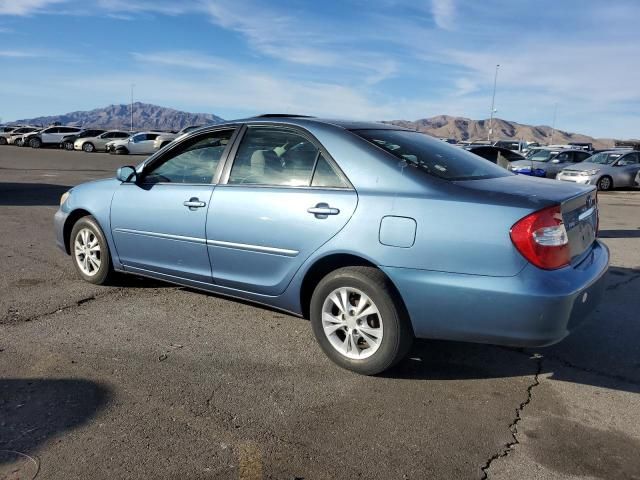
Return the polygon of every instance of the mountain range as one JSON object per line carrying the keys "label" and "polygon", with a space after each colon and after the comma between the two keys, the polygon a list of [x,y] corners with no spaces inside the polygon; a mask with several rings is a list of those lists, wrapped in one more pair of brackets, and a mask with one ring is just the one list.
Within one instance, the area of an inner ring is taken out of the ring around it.
{"label": "mountain range", "polygon": [[[596,148],[613,147],[614,139],[595,138],[577,133],[572,133],[545,126],[535,126],[494,118],[492,125],[492,139],[515,139],[544,144],[565,144],[571,142],[592,142]],[[468,118],[442,115],[412,121],[396,120],[386,122],[442,138],[450,138],[460,141],[487,140],[489,120],[473,120]],[[145,129],[178,130],[186,126],[219,123],[224,121],[221,117],[208,113],[191,113],[136,101],[133,105],[133,128],[137,130]],[[88,127],[129,129],[131,122],[131,106],[127,104],[119,104],[87,111],[77,111],[59,115],[17,120],[11,123],[46,125],[55,123]]]}
{"label": "mountain range", "polygon": [[[496,118],[492,119],[492,140],[522,140],[530,142],[537,142],[541,144],[566,144],[570,142],[592,142],[595,148],[608,148],[614,145],[614,139],[596,138],[585,135],[563,131],[547,126],[533,126]],[[425,133],[441,138],[451,138],[461,141],[487,140],[490,120],[473,120],[468,118],[443,115],[413,121],[397,120],[384,123],[389,123]]]}
{"label": "mountain range", "polygon": [[[110,129],[129,129],[131,125],[131,104],[112,105],[88,111],[76,111],[60,115],[48,116],[17,120],[13,123],[39,125],[48,125],[58,123],[64,125],[83,126]],[[137,130],[148,129],[171,130],[179,130],[185,126],[221,123],[223,119],[213,114],[205,113],[191,113],[145,103],[137,102],[133,104],[133,129]]]}

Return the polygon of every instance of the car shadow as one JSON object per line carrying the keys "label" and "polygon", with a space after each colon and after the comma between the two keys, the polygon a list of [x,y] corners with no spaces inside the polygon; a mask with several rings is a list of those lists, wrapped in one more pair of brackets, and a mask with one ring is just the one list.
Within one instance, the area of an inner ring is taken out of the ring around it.
{"label": "car shadow", "polygon": [[598,233],[598,237],[603,238],[640,238],[640,226],[637,230],[627,229],[618,229],[600,230]]}
{"label": "car shadow", "polygon": [[105,386],[91,381],[79,379],[46,379],[36,378],[20,379],[0,379],[0,465],[15,462],[18,455],[27,458],[43,444],[53,437],[86,423],[108,404],[111,395],[110,390]]}
{"label": "car shadow", "polygon": [[468,380],[533,375],[537,373],[548,374],[555,380],[583,384],[615,390],[640,393],[640,351],[637,347],[637,340],[640,336],[640,270],[612,267],[607,276],[607,287],[603,300],[595,312],[561,342],[552,346],[540,348],[516,348],[448,341],[422,340],[416,341],[408,358],[383,375],[387,377],[426,380]]}
{"label": "car shadow", "polygon": [[72,186],[40,183],[14,183],[0,182],[0,206],[58,206],[60,203],[60,198],[62,194],[69,190]]}

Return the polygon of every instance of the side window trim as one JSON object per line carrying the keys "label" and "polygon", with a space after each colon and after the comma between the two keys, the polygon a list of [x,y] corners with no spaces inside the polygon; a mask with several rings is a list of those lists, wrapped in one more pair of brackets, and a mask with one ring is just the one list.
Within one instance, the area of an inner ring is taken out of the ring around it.
{"label": "side window trim", "polygon": [[231,150],[237,140],[239,128],[238,125],[225,125],[227,126],[212,129],[205,132],[199,132],[198,135],[189,136],[178,143],[174,145],[174,141],[166,151],[161,151],[159,155],[154,155],[144,162],[137,170],[139,174],[153,167],[158,163],[162,164],[174,157],[175,150],[181,147],[186,141],[190,141],[195,137],[203,137],[218,132],[232,130],[232,134],[228,143],[219,161],[214,174],[210,183],[186,183],[164,182],[158,182],[153,184],[160,185],[218,185],[222,171]]}
{"label": "side window trim", "polygon": [[[235,140],[232,137],[234,144],[230,150],[221,169],[221,174],[217,184],[232,187],[261,188],[277,188],[327,190],[355,190],[352,183],[322,144],[309,132],[304,128],[293,125],[285,125],[269,123],[257,123],[253,124],[243,124],[238,128]],[[233,184],[227,183],[241,143],[250,127],[260,127],[275,128],[292,131],[292,132],[302,136],[315,146],[318,150],[310,180],[310,185],[306,186],[292,186],[276,185],[254,184]],[[339,177],[343,180],[346,185],[345,187],[331,187],[311,186],[320,156],[321,154]]]}

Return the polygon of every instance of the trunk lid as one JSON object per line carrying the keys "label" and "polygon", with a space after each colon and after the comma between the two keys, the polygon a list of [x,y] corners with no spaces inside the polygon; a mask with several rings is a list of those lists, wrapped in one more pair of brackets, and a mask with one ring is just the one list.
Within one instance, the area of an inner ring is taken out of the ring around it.
{"label": "trunk lid", "polygon": [[560,205],[564,224],[567,232],[572,264],[580,262],[593,243],[597,234],[598,216],[595,187],[548,179],[519,175],[510,175],[491,179],[459,181],[454,183],[460,186],[483,193],[484,198],[492,203],[501,203],[507,206],[515,206],[527,209],[530,213],[553,205]]}
{"label": "trunk lid", "polygon": [[566,200],[561,203],[561,210],[570,248],[572,264],[578,263],[590,248],[595,240],[598,226],[598,210],[595,186],[592,189],[577,196]]}

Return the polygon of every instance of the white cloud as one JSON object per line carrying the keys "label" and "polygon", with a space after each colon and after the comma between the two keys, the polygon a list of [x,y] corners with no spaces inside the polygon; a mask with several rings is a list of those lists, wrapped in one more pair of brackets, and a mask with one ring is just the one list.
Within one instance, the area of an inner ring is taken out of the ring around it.
{"label": "white cloud", "polygon": [[39,13],[48,7],[57,4],[66,2],[68,0],[0,0],[0,15],[28,16],[37,13]]}
{"label": "white cloud", "polygon": [[455,8],[453,0],[431,0],[431,9],[434,20],[438,27],[445,30],[452,30],[454,25]]}

